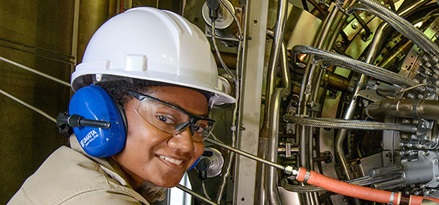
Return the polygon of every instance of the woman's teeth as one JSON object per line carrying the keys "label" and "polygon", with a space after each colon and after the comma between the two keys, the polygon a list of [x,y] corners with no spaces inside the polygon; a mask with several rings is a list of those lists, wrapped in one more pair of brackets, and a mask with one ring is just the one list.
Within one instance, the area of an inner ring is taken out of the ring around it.
{"label": "woman's teeth", "polygon": [[179,165],[183,162],[182,160],[178,160],[163,156],[161,156],[159,157],[174,164]]}

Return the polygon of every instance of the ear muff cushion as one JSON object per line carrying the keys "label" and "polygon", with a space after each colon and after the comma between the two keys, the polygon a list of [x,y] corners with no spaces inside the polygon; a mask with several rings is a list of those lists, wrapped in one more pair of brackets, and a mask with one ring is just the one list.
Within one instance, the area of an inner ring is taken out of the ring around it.
{"label": "ear muff cushion", "polygon": [[80,89],[73,95],[69,105],[69,114],[71,115],[76,114],[86,119],[105,121],[111,124],[109,128],[103,128],[86,126],[74,127],[73,130],[81,146],[87,154],[96,157],[108,157],[118,153],[122,150],[125,144],[126,136],[125,122],[121,112],[116,104],[106,92],[100,86],[90,85]]}

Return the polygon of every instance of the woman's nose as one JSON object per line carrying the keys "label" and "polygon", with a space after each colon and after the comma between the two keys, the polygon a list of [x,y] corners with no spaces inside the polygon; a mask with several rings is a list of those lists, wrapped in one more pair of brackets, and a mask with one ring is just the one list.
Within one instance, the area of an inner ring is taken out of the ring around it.
{"label": "woman's nose", "polygon": [[194,145],[194,143],[192,139],[192,135],[191,131],[190,126],[187,126],[186,128],[182,130],[178,133],[173,136],[168,142],[169,146],[175,149],[178,149],[183,152],[193,152],[195,148]]}

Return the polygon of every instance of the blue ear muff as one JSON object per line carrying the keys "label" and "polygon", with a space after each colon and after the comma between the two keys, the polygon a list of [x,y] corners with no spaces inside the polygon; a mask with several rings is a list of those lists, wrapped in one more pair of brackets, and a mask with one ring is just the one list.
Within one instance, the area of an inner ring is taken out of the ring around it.
{"label": "blue ear muff", "polygon": [[69,105],[69,115],[72,116],[77,115],[87,120],[101,121],[109,123],[109,127],[95,126],[90,126],[88,125],[73,127],[73,131],[78,139],[79,143],[85,152],[90,155],[96,157],[108,157],[118,153],[122,150],[125,144],[126,136],[126,131],[123,111],[115,103],[107,93],[100,86],[91,85],[80,89],[73,95]]}
{"label": "blue ear muff", "polygon": [[187,171],[189,171],[195,168],[199,161],[200,161],[201,157],[199,157],[190,167]]}

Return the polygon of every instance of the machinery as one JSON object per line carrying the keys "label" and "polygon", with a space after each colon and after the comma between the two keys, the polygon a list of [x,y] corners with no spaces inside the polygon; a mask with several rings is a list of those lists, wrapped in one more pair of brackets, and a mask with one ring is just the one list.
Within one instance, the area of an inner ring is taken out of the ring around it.
{"label": "machinery", "polygon": [[[210,167],[201,172],[217,170],[219,164],[223,165],[220,175],[202,178],[204,196],[219,204],[369,204],[373,203],[410,204],[402,199],[396,203],[397,194],[390,194],[384,203],[370,191],[371,198],[344,196],[333,190],[324,189],[299,182],[295,176],[284,172],[286,168],[306,168],[340,181],[377,190],[385,190],[405,195],[422,196],[434,198],[439,197],[438,137],[437,122],[439,112],[438,93],[439,64],[437,39],[438,35],[438,1],[375,1],[371,0],[347,1],[280,1],[267,3],[263,1],[237,2],[222,1],[207,1],[202,7],[206,28],[206,35],[210,35],[221,66],[224,70],[224,86],[240,100],[232,112],[231,136],[225,134],[214,137],[230,145],[229,149],[219,146],[218,141],[212,140],[212,147],[222,150],[225,159],[224,163],[216,157],[206,157]],[[230,69],[223,59],[221,51],[231,51],[237,65]],[[227,49],[217,48],[218,41],[222,43]],[[194,184],[201,177],[191,177]],[[218,8],[212,2],[220,2]],[[212,36],[214,28],[217,34]]]}
{"label": "machinery", "polygon": [[[193,188],[178,187],[194,196],[193,204],[240,204],[331,205],[406,204],[434,204],[434,198],[439,198],[439,132],[437,122],[439,118],[439,47],[437,43],[439,35],[439,2],[435,0],[261,0],[206,0],[186,1],[179,1],[180,13],[203,30],[210,40],[221,76],[218,85],[237,99],[237,104],[214,107],[212,116],[217,122],[213,135],[207,140],[205,153],[194,170],[187,172]],[[124,1],[133,3],[129,7],[138,6],[137,1]],[[14,64],[7,59],[0,58],[4,62]],[[11,96],[1,90],[5,96]]]}

